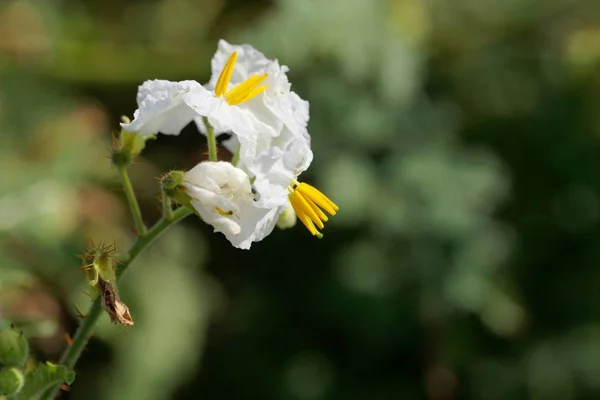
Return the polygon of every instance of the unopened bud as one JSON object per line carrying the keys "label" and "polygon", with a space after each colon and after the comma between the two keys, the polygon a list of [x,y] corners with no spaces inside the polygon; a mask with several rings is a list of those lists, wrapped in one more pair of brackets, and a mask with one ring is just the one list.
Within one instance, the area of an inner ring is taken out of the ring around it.
{"label": "unopened bud", "polygon": [[169,198],[176,203],[184,206],[194,210],[194,209],[190,202],[190,197],[181,185],[185,176],[185,172],[176,170],[174,170],[164,175],[161,180],[161,184],[163,192]]}
{"label": "unopened bud", "polygon": [[19,369],[15,367],[5,367],[0,370],[0,395],[7,396],[11,396],[16,394],[21,391],[25,383],[25,376],[23,372]]}
{"label": "unopened bud", "polygon": [[26,337],[19,331],[13,328],[0,331],[0,364],[7,366],[21,366],[25,364],[29,354],[29,346]]}
{"label": "unopened bud", "polygon": [[282,230],[291,228],[295,226],[297,221],[297,217],[295,212],[290,203],[288,205],[284,212],[280,214],[280,215],[276,224],[277,227]]}
{"label": "unopened bud", "polygon": [[[116,166],[127,166],[132,163],[135,159],[143,150],[148,139],[154,139],[156,136],[141,136],[134,132],[130,132],[122,128],[118,138],[114,140],[111,156],[112,163]],[[130,120],[123,115],[122,120],[124,124],[129,124]]]}
{"label": "unopened bud", "polygon": [[82,264],[81,269],[85,272],[87,282],[92,286],[97,286],[100,279],[106,282],[116,282],[115,267],[115,261],[113,256],[116,250],[114,246],[100,244],[99,246],[95,246],[92,242],[90,246],[80,258],[82,259]]}

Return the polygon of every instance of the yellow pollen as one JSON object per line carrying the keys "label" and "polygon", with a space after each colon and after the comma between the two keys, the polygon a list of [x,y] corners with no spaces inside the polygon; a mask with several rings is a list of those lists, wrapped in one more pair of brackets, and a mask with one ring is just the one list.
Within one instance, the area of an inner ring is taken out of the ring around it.
{"label": "yellow pollen", "polygon": [[236,62],[238,54],[237,52],[233,52],[226,63],[217,81],[215,88],[215,95],[218,97],[224,96],[226,102],[231,105],[239,105],[255,97],[267,89],[267,85],[260,86],[263,81],[267,78],[268,74],[254,75],[250,77],[230,90],[231,91],[227,91]]}
{"label": "yellow pollen", "polygon": [[339,208],[336,204],[315,188],[305,183],[294,182],[294,185],[288,187],[289,193],[289,199],[292,206],[299,219],[303,223],[313,236],[320,238],[323,236],[318,229],[324,229],[324,222],[328,222],[328,216],[321,210],[324,210],[331,215],[335,215]]}

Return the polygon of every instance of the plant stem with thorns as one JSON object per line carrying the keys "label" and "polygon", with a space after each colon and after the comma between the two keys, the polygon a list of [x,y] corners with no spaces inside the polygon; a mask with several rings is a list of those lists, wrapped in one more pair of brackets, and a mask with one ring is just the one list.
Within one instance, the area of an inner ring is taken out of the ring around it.
{"label": "plant stem with thorns", "polygon": [[136,228],[137,234],[140,236],[145,236],[147,233],[147,229],[144,223],[141,211],[130,180],[127,171],[127,167],[123,165],[120,165],[116,167],[118,169],[122,179],[124,192],[125,192],[127,199],[134,221]]}
{"label": "plant stem with thorns", "polygon": [[[126,254],[126,258],[122,262],[122,266],[116,271],[116,279],[118,280],[122,274],[136,258],[168,228],[187,216],[192,213],[188,208],[182,207],[174,211],[170,215],[165,215],[149,230],[145,236],[138,236],[135,241]],[[99,297],[95,300],[87,314],[73,337],[72,342],[61,356],[59,363],[64,365],[71,369],[74,367],[92,334],[94,328],[103,311]],[[60,389],[59,385],[47,390],[41,400],[53,400]]]}

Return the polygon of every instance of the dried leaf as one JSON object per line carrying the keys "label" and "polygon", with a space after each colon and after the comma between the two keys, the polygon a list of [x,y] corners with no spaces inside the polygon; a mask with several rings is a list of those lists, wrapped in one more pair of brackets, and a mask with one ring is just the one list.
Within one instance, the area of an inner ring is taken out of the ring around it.
{"label": "dried leaf", "polygon": [[101,304],[103,308],[108,314],[112,323],[126,326],[130,326],[134,324],[127,306],[122,302],[120,300],[116,290],[112,283],[99,280],[98,286],[101,291]]}

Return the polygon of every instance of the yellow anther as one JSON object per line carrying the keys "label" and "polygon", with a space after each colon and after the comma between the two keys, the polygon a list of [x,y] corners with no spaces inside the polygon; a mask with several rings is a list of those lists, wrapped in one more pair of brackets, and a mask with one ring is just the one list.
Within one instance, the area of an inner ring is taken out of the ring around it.
{"label": "yellow anther", "polygon": [[255,97],[267,89],[268,85],[258,86],[267,78],[268,74],[264,73],[260,75],[254,75],[250,77],[230,90],[231,91],[227,91],[236,62],[238,54],[237,52],[233,52],[227,61],[217,81],[214,92],[217,97],[224,96],[226,102],[231,105],[239,105]]}
{"label": "yellow anther", "polygon": [[290,193],[289,199],[292,206],[297,215],[300,220],[314,236],[321,238],[322,234],[316,228],[323,229],[324,223],[329,219],[321,209],[326,210],[330,215],[335,215],[339,207],[318,190],[310,185],[303,183],[294,182],[294,186],[287,187]]}
{"label": "yellow anther", "polygon": [[227,103],[231,105],[238,105],[243,103],[258,95],[263,91],[267,89],[267,85],[259,86],[265,79],[269,76],[265,73],[260,75],[254,75],[250,77],[246,80],[238,85],[228,92],[226,93],[225,98]]}
{"label": "yellow anther", "polygon": [[319,229],[323,229],[324,225],[323,223],[317,214],[300,192],[296,191],[289,197],[292,205],[295,209],[299,209],[311,219]]}
{"label": "yellow anther", "polygon": [[253,75],[232,89],[228,93],[227,89],[231,80],[231,74],[233,74],[233,69],[237,60],[237,51],[234,51],[229,57],[223,68],[215,86],[215,95],[218,97],[224,96],[227,104],[234,106],[241,104],[257,96],[269,88],[267,85],[258,86],[269,76],[265,73],[260,75]]}
{"label": "yellow anther", "polygon": [[226,93],[231,77],[235,64],[237,59],[238,53],[234,51],[229,58],[224,67],[224,68],[219,76],[218,80],[215,87],[215,93],[217,97],[218,97]]}
{"label": "yellow anther", "polygon": [[305,183],[299,183],[297,186],[297,190],[301,192],[305,197],[313,201],[317,205],[322,208],[326,211],[331,215],[335,215],[339,208],[336,204],[315,188]]}
{"label": "yellow anther", "polygon": [[298,210],[296,213],[301,222],[303,223],[312,235],[317,237],[319,239],[323,237],[323,234],[318,231],[315,226],[313,222],[302,210]]}

